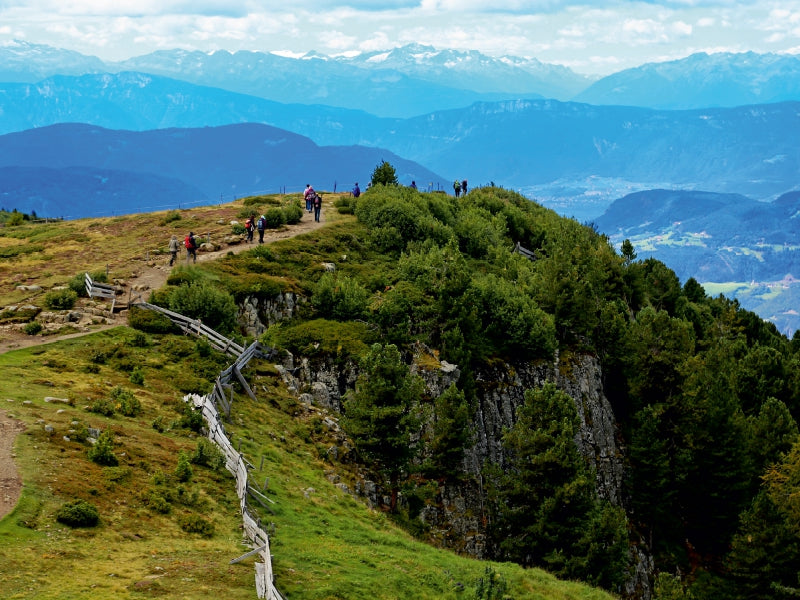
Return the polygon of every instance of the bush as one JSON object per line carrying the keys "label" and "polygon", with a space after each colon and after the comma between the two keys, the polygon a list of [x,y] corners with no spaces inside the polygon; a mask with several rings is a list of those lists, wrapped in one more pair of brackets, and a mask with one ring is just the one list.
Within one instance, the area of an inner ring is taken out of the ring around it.
{"label": "bush", "polygon": [[78,295],[73,289],[64,289],[62,290],[52,290],[46,294],[44,302],[46,307],[52,310],[68,310],[74,307],[78,297]]}
{"label": "bush", "polygon": [[109,417],[113,416],[115,413],[115,403],[111,399],[103,397],[105,398],[99,398],[94,400],[89,410],[94,413]]}
{"label": "bush", "polygon": [[210,521],[201,517],[201,516],[192,514],[183,516],[179,520],[180,527],[187,533],[196,533],[204,537],[209,537],[213,536],[215,529],[214,524]]}
{"label": "bush", "polygon": [[293,225],[298,223],[301,221],[303,214],[303,210],[299,202],[294,202],[283,208],[284,214],[284,219],[286,224]]}
{"label": "bush", "polygon": [[140,386],[144,384],[144,375],[142,370],[137,365],[132,371],[130,375],[129,379],[132,384]]}
{"label": "bush", "polygon": [[264,216],[266,221],[266,227],[270,229],[274,229],[279,227],[285,223],[285,218],[284,211],[276,207],[268,209]]}
{"label": "bush", "polygon": [[190,462],[189,456],[183,451],[179,451],[177,465],[174,474],[176,478],[179,482],[187,482],[191,480],[193,476],[193,471]]}
{"label": "bush", "polygon": [[88,450],[87,454],[89,459],[97,464],[105,466],[118,466],[118,460],[114,452],[114,439],[113,434],[107,430],[100,434],[95,444]]}
{"label": "bush", "polygon": [[208,282],[204,281],[181,286],[171,291],[168,300],[170,309],[187,317],[200,320],[207,326],[225,333],[235,330],[238,309],[233,298],[226,290],[218,289]]}
{"label": "bush", "polygon": [[190,459],[192,463],[208,467],[214,470],[218,470],[224,465],[225,461],[224,455],[220,449],[212,442],[206,438],[200,438],[195,451]]}
{"label": "bush", "polygon": [[71,527],[95,527],[99,522],[99,513],[97,508],[93,505],[83,500],[78,500],[66,503],[57,511],[56,516],[57,521]]}
{"label": "bush", "polygon": [[168,224],[182,219],[180,212],[176,210],[172,210],[167,212],[163,219],[161,220],[160,225],[164,226]]}
{"label": "bush", "polygon": [[24,325],[23,330],[27,335],[37,335],[42,331],[43,327],[41,323],[37,321],[32,321]]}
{"label": "bush", "polygon": [[365,288],[355,280],[346,276],[338,276],[331,273],[325,273],[316,285],[312,299],[314,306],[321,316],[334,318],[338,320],[354,320],[362,317],[366,312],[369,294]]}
{"label": "bush", "polygon": [[133,328],[143,332],[154,333],[169,333],[177,330],[177,328],[169,318],[162,314],[148,309],[132,306],[128,312],[128,325]]}
{"label": "bush", "polygon": [[191,404],[186,404],[181,417],[177,423],[178,426],[184,428],[189,429],[197,433],[199,433],[205,425],[205,420],[200,410],[195,410]]}
{"label": "bush", "polygon": [[142,409],[141,403],[130,390],[117,385],[111,390],[110,394],[111,400],[114,404],[116,410],[129,417],[134,417],[141,413]]}
{"label": "bush", "polygon": [[232,225],[232,233],[235,235],[242,235],[246,233],[246,229],[245,229],[244,225],[243,225],[239,223],[236,223]]}

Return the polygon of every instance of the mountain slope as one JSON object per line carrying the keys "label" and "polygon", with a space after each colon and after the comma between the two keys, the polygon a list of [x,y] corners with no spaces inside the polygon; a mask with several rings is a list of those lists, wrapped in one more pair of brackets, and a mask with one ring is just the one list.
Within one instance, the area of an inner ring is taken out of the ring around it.
{"label": "mountain slope", "polygon": [[640,106],[661,109],[688,109],[710,107],[728,107],[789,101],[800,99],[800,57],[789,55],[746,53],[695,54],[683,59],[660,63],[650,63],[615,73],[597,81],[575,96],[573,100],[592,104]]}
{"label": "mountain slope", "polygon": [[[307,138],[266,125],[246,124],[190,129],[168,129],[139,132],[109,130],[84,124],[61,124],[0,136],[0,167],[40,168],[39,193],[26,188],[17,199],[6,195],[2,201],[8,207],[24,211],[40,200],[35,197],[45,190],[53,194],[45,200],[62,207],[58,214],[75,217],[93,214],[83,198],[99,191],[94,182],[108,171],[126,174],[128,204],[122,204],[122,197],[103,196],[110,213],[134,212],[141,206],[179,206],[184,195],[194,188],[202,194],[196,201],[255,193],[301,190],[310,182],[319,190],[349,189],[355,181],[367,181],[374,168],[384,159],[393,165],[401,181],[409,182],[413,179],[443,185],[443,180],[427,169],[384,150],[361,147],[320,147]],[[81,194],[66,195],[55,184],[65,168],[81,167],[89,185]],[[153,185],[156,177],[177,183],[159,188]],[[172,195],[175,184],[184,191],[177,198]],[[27,181],[31,181],[31,173],[27,170]]]}
{"label": "mountain slope", "polygon": [[380,119],[362,112],[318,106],[288,105],[140,73],[117,74],[51,78],[38,85],[10,84],[3,86],[6,99],[0,121],[0,131],[78,120],[115,129],[144,129],[158,127],[194,127],[246,122],[265,123],[306,136],[321,145],[360,145],[381,148],[421,164],[447,178],[468,179],[473,185],[495,181],[516,188],[597,177],[614,178],[637,183],[639,187],[698,187],[719,192],[736,192],[764,200],[794,189],[800,164],[800,152],[794,141],[800,133],[798,103],[780,103],[746,107],[677,111],[532,100],[487,103],[405,119]]}

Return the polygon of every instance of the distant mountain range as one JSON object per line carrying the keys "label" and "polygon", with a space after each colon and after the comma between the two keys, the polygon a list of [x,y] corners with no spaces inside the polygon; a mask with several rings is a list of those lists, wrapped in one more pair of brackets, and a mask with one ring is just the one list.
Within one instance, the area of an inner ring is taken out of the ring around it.
{"label": "distant mountain range", "polygon": [[138,71],[286,103],[318,104],[360,110],[387,117],[408,117],[453,108],[465,107],[477,101],[544,98],[606,105],[610,104],[662,109],[683,109],[736,106],[800,100],[800,58],[793,55],[742,53],[695,54],[679,61],[646,64],[598,79],[579,74],[568,68],[521,57],[490,57],[474,51],[438,50],[432,47],[413,44],[390,51],[366,53],[353,57],[331,57],[312,52],[296,59],[269,53],[220,51],[209,53],[174,50],[160,51],[114,63],[77,53],[22,41],[0,47],[0,82],[34,83],[55,75],[75,75]]}
{"label": "distant mountain range", "polygon": [[144,130],[162,128],[190,128],[241,123],[263,123],[307,137],[324,146],[369,146],[421,164],[446,179],[467,178],[475,185],[493,182],[517,189],[559,181],[596,177],[615,178],[653,187],[700,187],[720,192],[739,192],[760,200],[769,199],[796,188],[800,169],[800,149],[796,142],[800,133],[800,103],[792,102],[743,107],[677,111],[532,100],[483,103],[406,119],[380,118],[357,111],[318,106],[280,104],[260,98],[141,73],[127,73],[52,77],[35,84],[1,84],[0,132],[12,132],[69,121],[83,122],[111,129]]}
{"label": "distant mountain range", "polygon": [[382,150],[362,147],[319,147],[307,138],[265,125],[245,124],[188,129],[166,129],[138,132],[109,130],[87,124],[61,124],[0,136],[0,207],[47,216],[78,217],[138,212],[198,205],[250,194],[301,191],[309,182],[322,191],[351,189],[356,180],[365,183],[376,166],[385,159],[394,166],[401,182],[410,183],[411,179],[444,187],[443,179],[419,165]]}

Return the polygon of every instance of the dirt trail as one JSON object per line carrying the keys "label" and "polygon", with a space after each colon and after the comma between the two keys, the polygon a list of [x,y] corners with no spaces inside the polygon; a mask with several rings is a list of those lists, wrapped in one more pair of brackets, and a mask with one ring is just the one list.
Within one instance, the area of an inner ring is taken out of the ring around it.
{"label": "dirt trail", "polygon": [[[6,516],[16,505],[22,490],[22,482],[14,463],[13,446],[16,436],[24,430],[24,424],[8,415],[4,410],[0,410],[0,519]],[[56,336],[31,336],[19,331],[5,332],[0,342],[0,354],[16,349],[50,343],[60,340],[78,337],[127,323],[127,310],[115,311],[111,323],[98,326],[88,331]],[[172,268],[168,263],[168,258],[160,257],[158,261],[143,264],[141,270],[127,282],[125,293],[119,297],[127,300],[130,286],[146,295],[147,291],[160,288],[164,285]],[[277,230],[266,230],[263,242],[268,243],[293,237],[319,228],[324,224],[324,210],[321,222],[316,222],[306,216],[300,223]],[[258,245],[256,233],[254,244],[243,243],[227,246],[215,252],[197,252],[197,262],[203,262],[216,259],[229,253],[239,253],[253,248]],[[179,261],[186,261],[185,249],[179,256]]]}

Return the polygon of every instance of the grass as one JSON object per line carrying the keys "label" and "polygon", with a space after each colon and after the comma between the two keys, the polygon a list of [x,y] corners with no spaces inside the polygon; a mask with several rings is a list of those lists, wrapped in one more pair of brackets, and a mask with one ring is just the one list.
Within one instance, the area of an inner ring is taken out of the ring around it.
{"label": "grass", "polygon": [[[232,476],[193,464],[193,478],[181,487],[173,476],[179,451],[194,452],[197,434],[179,426],[184,392],[205,392],[229,359],[215,352],[206,357],[192,338],[173,335],[140,335],[125,326],[0,355],[0,399],[5,410],[27,425],[15,444],[16,461],[25,485],[16,509],[0,522],[0,595],[5,599],[145,598],[255,598],[253,559],[228,564],[249,549],[242,542],[241,518]],[[488,566],[505,580],[511,598],[601,600],[612,596],[582,584],[560,581],[543,571],[461,557],[413,538],[386,514],[372,509],[350,492],[358,480],[339,431],[330,427],[330,416],[293,398],[272,365],[256,361],[244,372],[259,401],[236,392],[228,432],[256,469],[250,473],[259,485],[269,478],[265,493],[276,502],[267,510],[253,503],[270,533],[276,585],[291,600],[369,598],[471,599]],[[15,296],[14,281],[34,281],[45,286],[85,269],[95,271],[110,263],[113,278],[132,268],[145,252],[165,246],[173,228],[201,230],[241,210],[240,204],[182,211],[180,220],[170,213],[58,223],[45,232],[22,227],[0,230],[0,245],[43,243],[55,264],[45,264],[36,252],[1,262],[0,304]],[[351,216],[338,216],[330,209],[331,224],[294,241],[271,244],[265,263],[288,263],[302,274],[297,287],[304,288],[313,280],[320,260],[331,260],[343,272],[360,267],[342,256],[369,256]],[[90,461],[80,433],[86,427],[113,431],[118,467],[104,467]],[[142,414],[103,416],[88,409],[118,386],[131,390],[142,405]],[[80,498],[99,508],[100,524],[93,528],[70,528],[55,521],[58,508]],[[208,520],[215,530],[209,537],[187,532],[180,525],[185,517]],[[155,510],[154,494],[165,499],[170,512]],[[337,447],[341,460],[328,459],[331,447]],[[376,280],[387,265],[373,265]],[[60,252],[48,245],[53,238],[60,240]],[[343,337],[334,329],[323,339]],[[61,398],[67,402],[44,402],[45,397]],[[121,234],[118,249],[112,243]]]}

